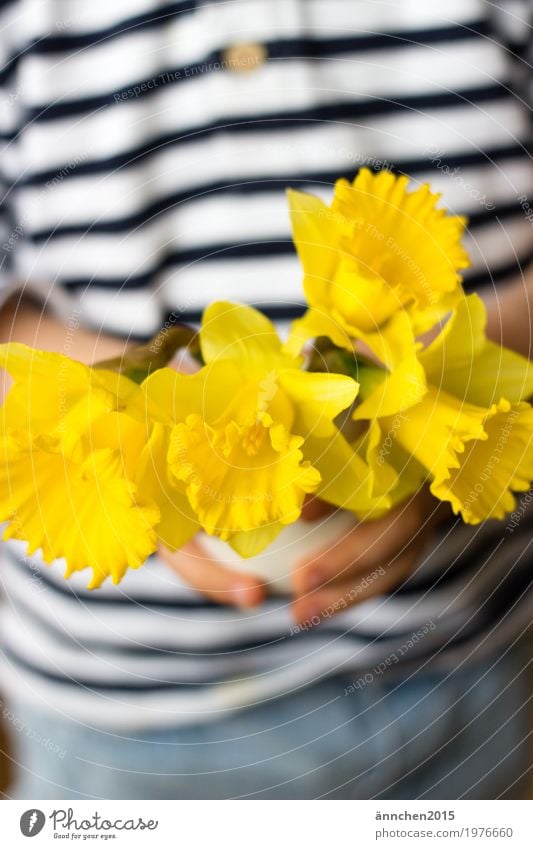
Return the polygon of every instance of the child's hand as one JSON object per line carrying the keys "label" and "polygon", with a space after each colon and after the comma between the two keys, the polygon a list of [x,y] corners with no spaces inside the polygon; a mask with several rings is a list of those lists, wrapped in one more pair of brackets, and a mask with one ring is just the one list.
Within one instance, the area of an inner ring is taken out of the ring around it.
{"label": "child's hand", "polygon": [[[296,622],[315,621],[339,612],[354,604],[393,590],[401,584],[417,567],[422,550],[446,507],[438,504],[425,487],[415,496],[380,519],[358,523],[354,520],[354,527],[336,543],[305,557],[296,564],[293,574],[295,597],[293,612]],[[307,519],[318,517],[319,505],[310,503],[305,515]]]}
{"label": "child's hand", "polygon": [[[356,603],[392,590],[402,583],[416,568],[422,550],[446,507],[436,502],[424,488],[418,494],[383,518],[369,522],[357,523],[354,519],[354,528],[335,544],[308,556],[296,564],[293,574],[294,600],[292,613],[298,622],[327,617]],[[243,571],[231,569],[211,557],[196,537],[178,551],[173,552],[161,545],[158,554],[184,581],[201,594],[218,603],[240,607],[254,607],[263,603],[268,589],[253,575],[247,573],[245,561]],[[306,520],[313,520],[330,511],[330,507],[312,498],[305,506],[303,515]]]}
{"label": "child's hand", "polygon": [[264,600],[266,593],[265,587],[259,583],[258,578],[245,572],[231,569],[211,557],[197,539],[193,539],[178,551],[173,552],[161,544],[158,553],[168,566],[180,575],[182,579],[194,589],[210,599],[219,603],[241,607],[255,607]]}

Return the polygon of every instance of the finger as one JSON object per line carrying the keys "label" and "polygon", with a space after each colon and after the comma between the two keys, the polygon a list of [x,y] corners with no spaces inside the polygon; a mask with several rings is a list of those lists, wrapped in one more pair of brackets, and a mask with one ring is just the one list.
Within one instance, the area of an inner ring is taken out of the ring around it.
{"label": "finger", "polygon": [[313,497],[306,497],[302,510],[301,519],[308,522],[315,521],[335,511],[337,508],[323,501],[319,498]]}
{"label": "finger", "polygon": [[175,571],[192,587],[199,592],[218,603],[243,607],[254,607],[258,605],[265,599],[266,589],[255,576],[229,568],[211,558],[199,541],[193,539],[178,551],[172,552],[164,546],[160,546],[160,554],[167,564]]}
{"label": "finger", "polygon": [[370,571],[404,552],[412,545],[423,541],[432,527],[426,520],[429,515],[428,501],[425,495],[415,497],[379,519],[359,523],[334,543],[309,554],[297,562],[293,574],[293,585],[297,594],[315,590],[332,580],[349,577],[365,571]]}
{"label": "finger", "polygon": [[413,550],[398,558],[394,564],[376,569],[369,573],[364,574],[350,580],[335,583],[330,586],[295,599],[292,608],[293,617],[298,624],[315,625],[359,603],[391,591],[399,587],[412,573],[418,561],[418,550]]}
{"label": "finger", "polygon": [[371,532],[367,532],[366,523],[348,530],[338,539],[328,545],[306,555],[296,562],[292,575],[292,581],[294,590],[297,595],[316,590],[335,580],[346,579],[360,572],[370,571],[379,560],[379,536],[376,536],[377,528]]}

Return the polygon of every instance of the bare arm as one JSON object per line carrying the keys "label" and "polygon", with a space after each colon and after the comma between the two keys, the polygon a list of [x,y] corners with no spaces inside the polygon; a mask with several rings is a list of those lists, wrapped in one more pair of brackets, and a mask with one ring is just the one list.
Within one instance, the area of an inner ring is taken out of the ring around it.
{"label": "bare arm", "polygon": [[485,298],[488,310],[488,320],[487,333],[492,340],[520,353],[529,358],[533,359],[533,266],[525,271],[524,277],[504,286],[500,292],[492,293]]}
{"label": "bare arm", "polygon": [[127,345],[123,339],[81,327],[76,320],[66,323],[50,313],[45,311],[31,301],[20,299],[15,295],[8,301],[0,312],[0,342],[12,341],[21,342],[39,349],[59,352],[86,363],[120,355]]}

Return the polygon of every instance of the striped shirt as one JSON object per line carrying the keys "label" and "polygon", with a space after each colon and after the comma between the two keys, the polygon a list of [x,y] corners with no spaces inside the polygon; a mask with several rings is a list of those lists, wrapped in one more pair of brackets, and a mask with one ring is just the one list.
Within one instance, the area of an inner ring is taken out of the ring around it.
{"label": "striped shirt", "polygon": [[[416,185],[429,180],[452,212],[470,216],[466,244],[473,261],[466,287],[504,286],[528,264],[532,250],[528,198],[533,198],[527,77],[528,3],[473,0],[247,0],[166,2],[162,0],[5,0],[0,4],[1,284],[5,296],[21,283],[75,328],[78,323],[131,338],[146,338],[169,317],[195,321],[208,301],[221,297],[257,304],[281,322],[302,312],[301,275],[291,240],[285,190],[289,185],[328,198],[339,175],[352,179],[361,166],[407,173]],[[294,629],[286,596],[272,596],[259,610],[244,612],[210,603],[190,590],[155,557],[120,584],[88,593],[86,573],[64,582],[61,562],[47,569],[15,542],[3,547],[2,688],[106,727],[203,722],[339,672],[357,677],[375,668],[405,675],[418,668],[446,669],[512,644],[532,617],[527,561],[532,519],[526,495],[512,521],[469,528],[457,521],[442,530],[411,579],[393,594],[357,605],[309,629]]]}

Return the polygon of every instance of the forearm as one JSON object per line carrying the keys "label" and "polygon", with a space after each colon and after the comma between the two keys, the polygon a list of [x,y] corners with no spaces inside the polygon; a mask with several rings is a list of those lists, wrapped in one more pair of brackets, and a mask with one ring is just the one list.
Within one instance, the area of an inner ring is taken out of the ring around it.
{"label": "forearm", "polygon": [[533,269],[531,265],[525,272],[523,277],[504,287],[501,292],[492,293],[484,298],[488,312],[487,334],[492,340],[520,353],[533,360]]}
{"label": "forearm", "polygon": [[74,314],[69,321],[65,322],[26,299],[19,302],[18,295],[8,301],[0,312],[0,342],[14,341],[23,343],[39,349],[59,352],[86,363],[119,356],[127,346],[125,340],[81,327]]}

